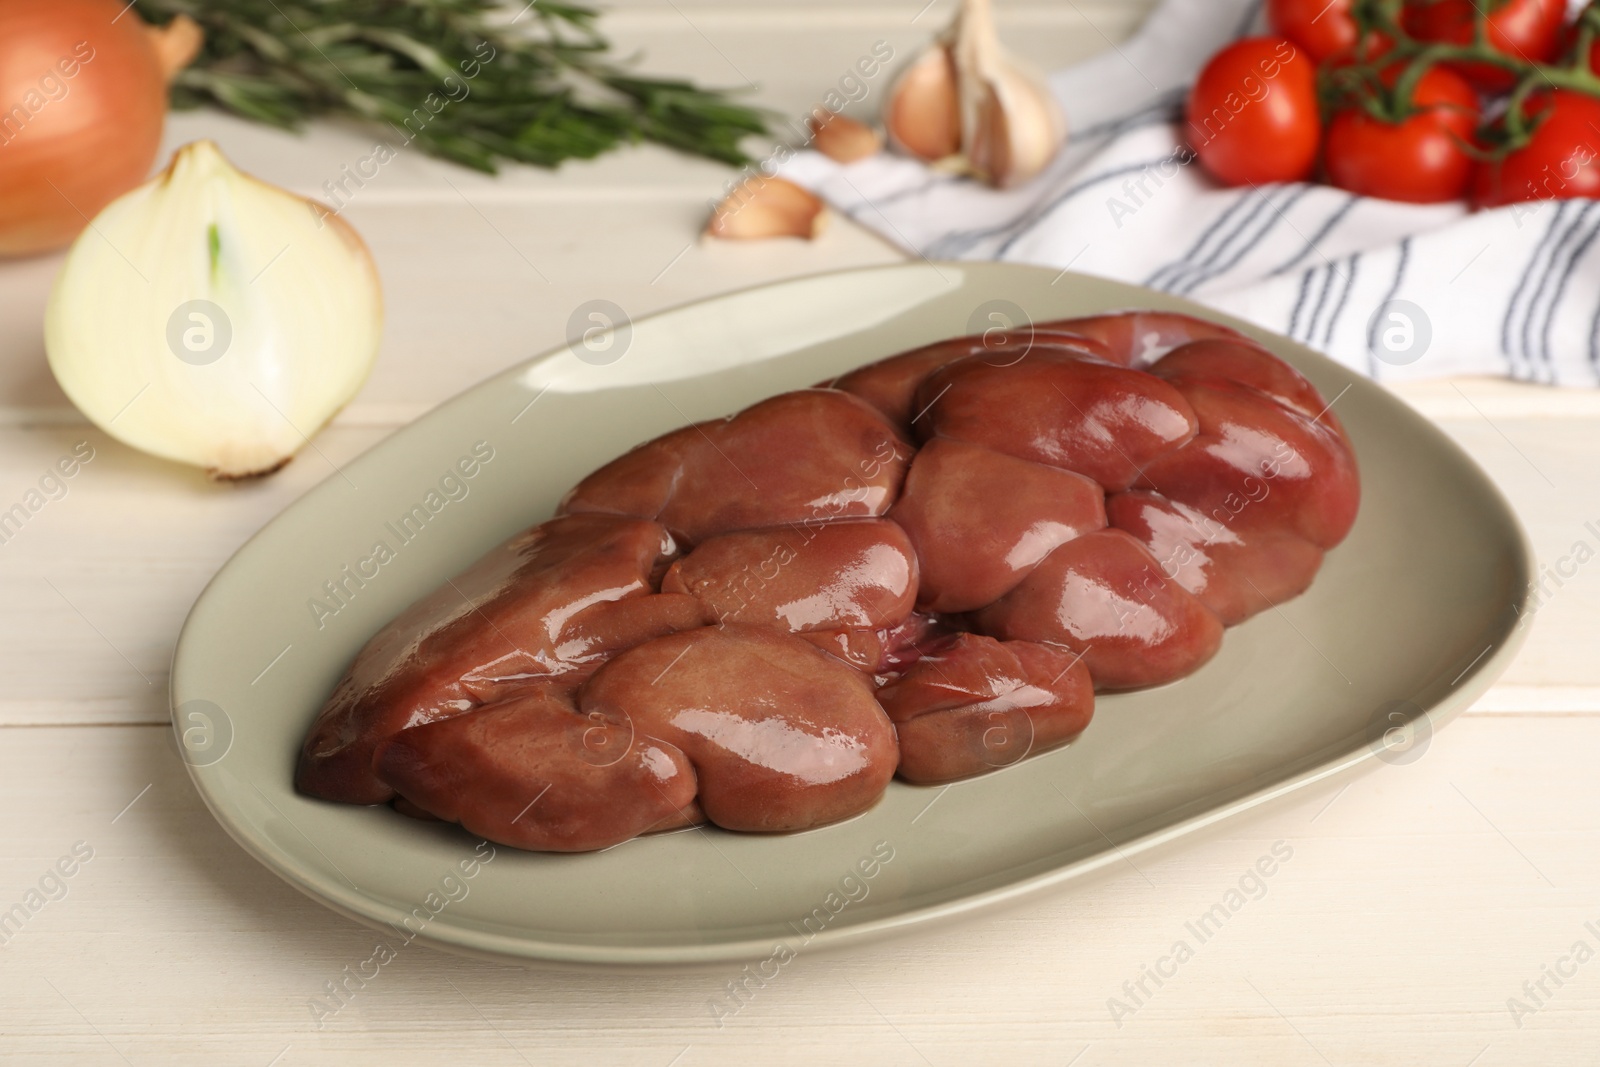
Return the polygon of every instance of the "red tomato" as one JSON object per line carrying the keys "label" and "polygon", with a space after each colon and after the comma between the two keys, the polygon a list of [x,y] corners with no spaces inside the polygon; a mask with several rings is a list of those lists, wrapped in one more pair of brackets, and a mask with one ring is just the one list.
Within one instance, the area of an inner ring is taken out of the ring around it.
{"label": "red tomato", "polygon": [[[1435,67],[1421,78],[1413,95],[1414,113],[1401,124],[1381,122],[1354,105],[1335,112],[1327,131],[1324,166],[1331,184],[1362,195],[1419,203],[1447,201],[1464,195],[1472,175],[1475,161],[1463,150],[1461,142],[1470,142],[1478,122],[1478,101],[1475,91],[1462,77],[1448,70]],[[1385,83],[1392,84],[1402,69],[1396,65],[1383,72]]]}
{"label": "red tomato", "polygon": [[1321,65],[1324,69],[1343,67],[1358,63],[1370,63],[1379,60],[1394,47],[1394,40],[1380,31],[1373,30],[1368,32],[1364,39],[1358,40],[1357,44],[1322,60]]}
{"label": "red tomato", "polygon": [[1202,71],[1189,96],[1187,111],[1189,139],[1203,165],[1223,183],[1234,185],[1295,181],[1309,178],[1315,164],[1320,134],[1315,65],[1311,58],[1284,38],[1261,37],[1241,39],[1217,53]]}
{"label": "red tomato", "polygon": [[1267,22],[1272,32],[1292,41],[1318,62],[1328,57],[1353,48],[1358,39],[1358,26],[1352,14],[1354,0],[1267,0],[1266,7]]}
{"label": "red tomato", "polygon": [[1600,100],[1570,89],[1538,93],[1529,98],[1528,113],[1535,118],[1534,132],[1527,143],[1498,162],[1479,164],[1474,181],[1474,202],[1481,207],[1494,207],[1514,202],[1551,199],[1600,198]]}
{"label": "red tomato", "polygon": [[[1576,25],[1569,25],[1564,33],[1559,54],[1564,57],[1571,57],[1576,49],[1578,30]],[[1600,38],[1596,38],[1590,46],[1588,61],[1588,65],[1591,71],[1600,74]]]}
{"label": "red tomato", "polygon": [[[1418,40],[1466,45],[1475,41],[1475,20],[1481,3],[1488,14],[1488,40],[1494,51],[1526,61],[1543,62],[1554,59],[1561,49],[1566,0],[1508,0],[1496,7],[1484,0],[1412,0],[1405,5],[1402,20],[1405,30]],[[1514,84],[1516,75],[1490,64],[1468,62],[1450,65],[1474,83],[1490,89],[1503,90]]]}

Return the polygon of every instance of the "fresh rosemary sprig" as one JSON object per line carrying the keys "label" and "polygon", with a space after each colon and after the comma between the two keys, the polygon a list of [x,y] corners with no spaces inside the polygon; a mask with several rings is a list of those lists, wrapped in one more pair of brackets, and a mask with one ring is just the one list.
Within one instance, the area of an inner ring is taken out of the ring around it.
{"label": "fresh rosemary sprig", "polygon": [[740,146],[746,135],[767,133],[765,112],[735,103],[727,91],[700,89],[690,82],[637,75],[607,57],[608,44],[595,25],[596,11],[576,4],[538,0],[519,11],[492,0],[137,0],[137,9],[147,21],[160,25],[182,12],[200,24],[207,35],[201,55],[173,83],[172,105],[182,108],[213,104],[256,121],[292,129],[313,116],[346,116],[389,126],[410,144],[490,174],[503,159],[553,168],[565,159],[594,157],[621,144],[646,140],[739,166],[750,160]]}

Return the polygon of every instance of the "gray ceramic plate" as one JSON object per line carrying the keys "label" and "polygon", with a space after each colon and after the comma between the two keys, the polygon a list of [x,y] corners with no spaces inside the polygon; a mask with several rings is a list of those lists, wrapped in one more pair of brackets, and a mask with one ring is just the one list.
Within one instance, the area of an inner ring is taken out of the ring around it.
{"label": "gray ceramic plate", "polygon": [[[1156,690],[1101,698],[1092,726],[1075,745],[942,790],[894,784],[874,810],[847,823],[788,837],[692,831],[632,841],[602,853],[563,856],[490,849],[454,826],[415,822],[390,810],[315,802],[293,792],[290,775],[303,732],[353,654],[389,617],[515,530],[549,516],[560,495],[581,475],[644,439],[922,343],[1028,315],[1036,321],[1127,307],[1169,308],[1220,318],[1180,299],[1103,280],[1009,265],[939,263],[847,272],[781,283],[658,314],[573,349],[558,350],[478,385],[385,441],[299,500],[242,548],[205,590],[183,628],[171,676],[174,716],[195,783],[214,815],[245,849],[292,885],[352,918],[458,951],[567,962],[680,964],[766,958],[778,949],[851,943],[1064,884],[1372,760],[1412,758],[1443,723],[1469,705],[1514,656],[1531,558],[1518,523],[1490,481],[1444,436],[1378,387],[1298,345],[1235,321],[1309,376],[1336,407],[1359,451],[1365,499],[1358,523],[1305,596],[1229,632],[1218,657],[1190,679]],[[448,477],[474,449],[494,454],[470,479]],[[420,506],[428,520],[406,541],[399,520]],[[374,561],[380,541],[393,558]]]}

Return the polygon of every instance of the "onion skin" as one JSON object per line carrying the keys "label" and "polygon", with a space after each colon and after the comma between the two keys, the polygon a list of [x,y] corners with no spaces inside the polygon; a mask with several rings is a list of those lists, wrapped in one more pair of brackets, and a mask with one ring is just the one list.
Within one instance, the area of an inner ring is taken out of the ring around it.
{"label": "onion skin", "polygon": [[144,23],[118,0],[3,0],[0,4],[0,257],[31,255],[64,247],[112,200],[140,183],[150,172],[159,147],[166,110],[167,75]]}

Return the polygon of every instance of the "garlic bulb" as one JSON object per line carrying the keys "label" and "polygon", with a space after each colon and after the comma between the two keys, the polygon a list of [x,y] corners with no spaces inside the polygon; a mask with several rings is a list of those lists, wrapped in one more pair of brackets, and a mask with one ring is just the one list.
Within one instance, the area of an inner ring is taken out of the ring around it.
{"label": "garlic bulb", "polygon": [[1066,137],[1065,120],[1055,99],[1044,82],[1002,49],[995,28],[989,0],[964,0],[952,26],[895,81],[884,119],[892,142],[910,154],[949,170],[970,173],[996,188],[1023,183],[1038,174],[1058,152]]}
{"label": "garlic bulb", "polygon": [[109,204],[73,245],[51,294],[44,333],[51,369],[66,394],[86,416],[109,434],[142,451],[204,468],[216,479],[267,474],[285,464],[359,389],[374,363],[381,331],[382,300],[377,272],[365,245],[350,226],[324,207],[237,171],[210,141],[196,141],[178,150],[166,171]]}

